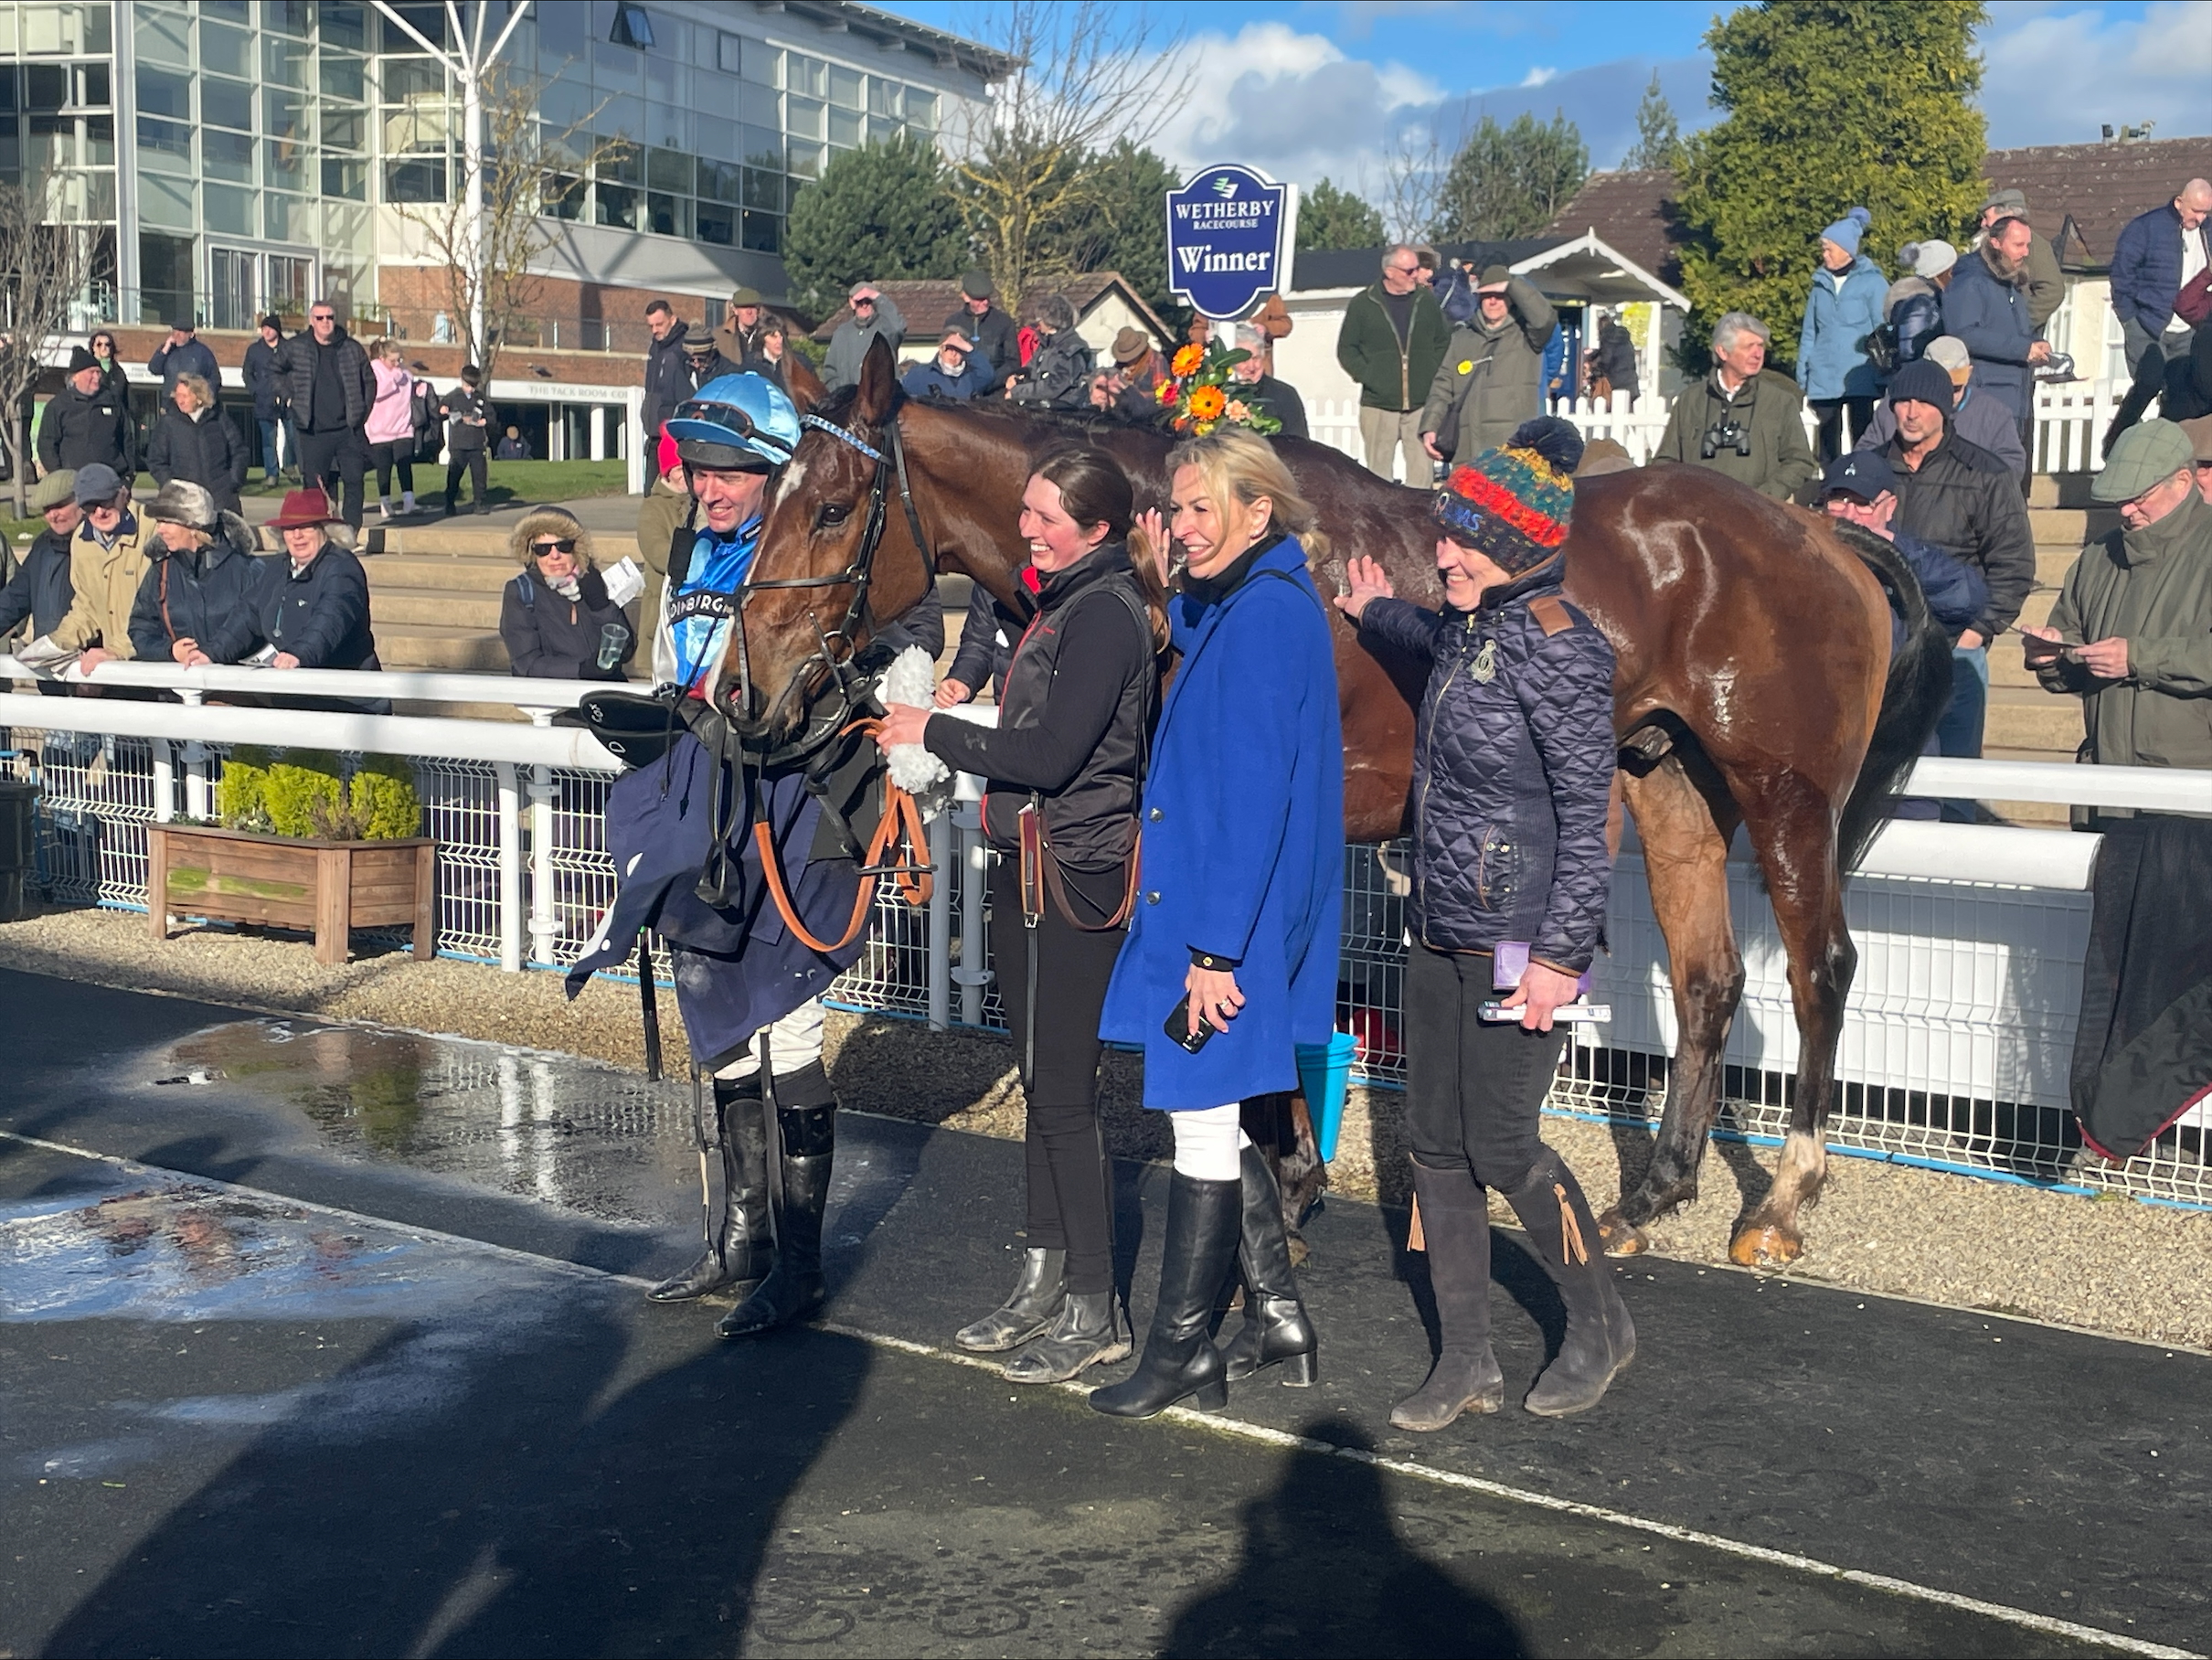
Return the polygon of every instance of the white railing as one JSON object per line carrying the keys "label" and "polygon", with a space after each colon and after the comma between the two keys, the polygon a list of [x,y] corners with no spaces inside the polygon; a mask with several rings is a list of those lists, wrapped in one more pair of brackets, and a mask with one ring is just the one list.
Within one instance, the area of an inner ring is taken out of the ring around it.
{"label": "white railing", "polygon": [[[2103,439],[2127,388],[2116,382],[2099,380],[2038,384],[2035,393],[2035,472],[2053,474],[2092,472],[2101,469]],[[1647,463],[1667,426],[1672,402],[1654,397],[1641,398],[1632,410],[1626,392],[1615,392],[1606,405],[1586,399],[1555,400],[1550,411],[1572,421],[1587,440],[1608,438],[1621,444],[1638,465]],[[1357,460],[1364,460],[1356,399],[1316,399],[1306,408],[1312,437]],[[1809,408],[1803,414],[1809,442],[1816,428]],[[1402,462],[1394,465],[1393,477],[1403,472]]]}
{"label": "white railing", "polygon": [[[2090,920],[2089,885],[2100,837],[2064,831],[1898,821],[1884,827],[1847,894],[1860,959],[1839,1057],[1842,1103],[1831,1133],[1839,1149],[1990,1175],[2212,1205],[2202,1108],[2125,1165],[2081,1158],[2067,1082]],[[8,765],[42,782],[39,879],[55,899],[138,909],[146,903],[144,825],[208,811],[226,744],[246,742],[404,754],[413,759],[427,833],[439,838],[439,950],[513,968],[566,966],[592,935],[616,888],[602,834],[605,794],[617,765],[585,731],[503,723],[0,695],[0,721],[22,744]],[[963,800],[931,827],[938,889],[926,912],[882,902],[867,951],[833,994],[848,1006],[968,1026],[1003,1026],[990,965],[983,846],[971,780]],[[1641,1121],[1660,1109],[1675,1029],[1664,950],[1632,833],[1619,857],[1599,992],[1617,1011],[1611,1027],[1578,1032],[1552,1095],[1553,1109]],[[1725,1131],[1758,1136],[1780,1133],[1798,1042],[1782,947],[1748,854],[1739,843],[1729,864],[1730,896],[1747,972],[1742,1008],[1728,1038]],[[1375,1084],[1402,1080],[1403,901],[1371,847],[1348,847],[1338,1024],[1361,1038],[1361,1075]],[[1915,794],[2089,804],[2212,814],[2212,772],[1928,759],[1913,773]],[[363,675],[336,688],[355,696],[388,690],[396,676]],[[186,673],[142,665],[131,679]]]}

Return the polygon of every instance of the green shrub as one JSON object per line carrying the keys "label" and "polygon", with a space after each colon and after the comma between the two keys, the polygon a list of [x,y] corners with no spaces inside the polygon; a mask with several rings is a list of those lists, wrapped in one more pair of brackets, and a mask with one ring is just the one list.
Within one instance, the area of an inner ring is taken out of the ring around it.
{"label": "green shrub", "polygon": [[349,782],[344,778],[338,756],[319,750],[271,751],[241,745],[227,761],[218,793],[218,817],[228,827],[300,838],[343,840],[403,839],[419,835],[421,811],[408,762],[397,757],[376,756],[365,760]]}
{"label": "green shrub", "polygon": [[337,756],[327,751],[289,750],[270,767],[264,791],[264,800],[273,830],[282,836],[302,838],[330,835],[332,832],[326,827],[343,803],[343,790]]}
{"label": "green shrub", "polygon": [[237,746],[227,758],[217,787],[216,806],[217,820],[226,828],[267,833],[273,828],[264,798],[271,752],[258,746]]}
{"label": "green shrub", "polygon": [[421,809],[409,765],[400,757],[376,756],[367,759],[351,782],[351,803],[361,823],[359,834],[365,839],[404,839],[420,835]]}

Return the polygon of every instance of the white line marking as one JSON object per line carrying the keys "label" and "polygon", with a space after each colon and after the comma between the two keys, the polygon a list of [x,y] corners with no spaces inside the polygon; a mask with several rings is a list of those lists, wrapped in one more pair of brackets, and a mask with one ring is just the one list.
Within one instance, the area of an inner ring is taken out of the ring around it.
{"label": "white line marking", "polygon": [[[1821,1579],[1832,1580],[1983,1617],[2009,1625],[2158,1660],[2208,1660],[2204,1655],[1888,1576],[1843,1567],[1802,1554],[1781,1551],[1665,1522],[1295,1434],[1222,1415],[1177,1406],[1160,1415],[1170,1421],[1285,1450],[1347,1458],[1406,1477],[1645,1534]],[[260,1199],[306,1208],[390,1231],[596,1279],[649,1287],[646,1279],[298,1197],[0,1130],[0,1139],[137,1172],[212,1184]],[[1003,1376],[1003,1363],[830,1320],[815,1320],[809,1326],[893,1351]],[[1086,1397],[1095,1385],[1079,1379],[1048,1387]]]}

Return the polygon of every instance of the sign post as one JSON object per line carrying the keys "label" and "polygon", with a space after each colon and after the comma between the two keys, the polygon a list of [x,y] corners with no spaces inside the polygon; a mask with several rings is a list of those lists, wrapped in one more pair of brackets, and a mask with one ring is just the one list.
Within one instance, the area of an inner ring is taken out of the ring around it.
{"label": "sign post", "polygon": [[1225,164],[1201,169],[1164,198],[1171,291],[1203,315],[1219,322],[1248,317],[1264,296],[1288,288],[1295,247],[1296,188],[1275,183],[1264,174],[1241,165]]}

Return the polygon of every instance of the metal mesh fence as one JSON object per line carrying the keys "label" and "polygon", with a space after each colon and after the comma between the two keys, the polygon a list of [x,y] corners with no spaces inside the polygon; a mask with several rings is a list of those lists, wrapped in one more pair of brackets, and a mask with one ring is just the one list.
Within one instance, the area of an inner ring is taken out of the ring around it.
{"label": "metal mesh fence", "polygon": [[[1843,1034],[1833,1145],[1949,1168],[2212,1205],[2207,1110],[2195,1108],[2139,1157],[2115,1164],[2086,1153],[2070,1107],[2068,1077],[2089,923],[2088,894],[1958,882],[1861,878],[1847,891],[1847,912],[1861,958]],[[123,738],[29,733],[12,767],[41,782],[37,881],[52,900],[136,908],[145,904],[145,838],[169,745]],[[1637,855],[1622,856],[1608,926],[1611,952],[1598,961],[1594,995],[1615,1009],[1611,1026],[1577,1028],[1549,1100],[1551,1109],[1634,1122],[1654,1120],[1663,1107],[1676,1031],[1664,951]],[[532,960],[566,967],[590,939],[616,889],[602,828],[608,779],[588,771],[553,771],[534,801],[528,768],[519,769],[524,901],[536,931]],[[1720,1130],[1757,1138],[1786,1130],[1798,1040],[1784,957],[1771,910],[1747,866],[1730,867],[1730,900],[1747,974],[1742,1004],[1728,1039]],[[1338,1023],[1359,1041],[1356,1078],[1370,1085],[1402,1086],[1406,904],[1398,848],[1347,847]],[[492,764],[426,760],[415,763],[426,833],[438,837],[441,952],[495,960],[501,942],[498,771]],[[929,913],[881,898],[864,953],[831,992],[845,1006],[916,1016],[928,1012]],[[962,961],[964,859],[951,860],[952,963]],[[196,798],[183,749],[166,779],[172,814]],[[981,1024],[1005,1027],[996,980],[985,986]],[[211,782],[221,755],[193,748]],[[550,826],[545,848],[532,845],[534,825]]]}

